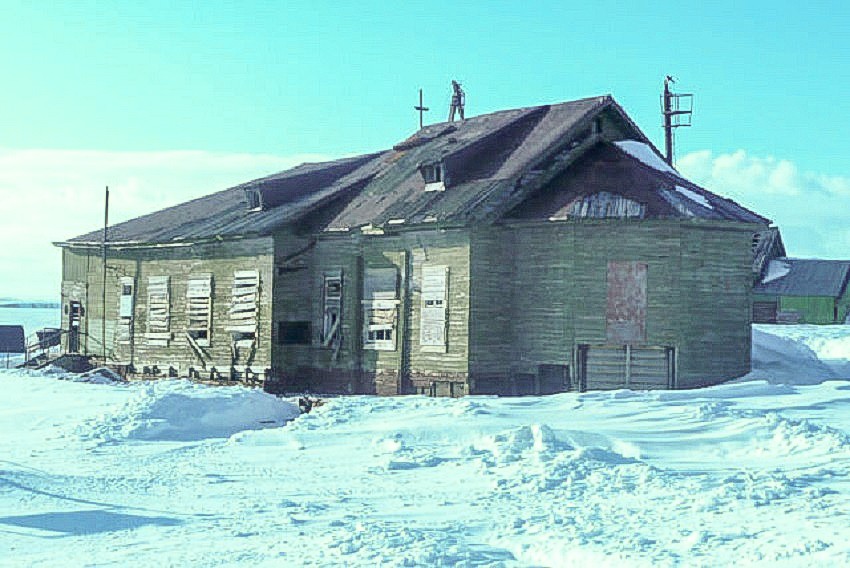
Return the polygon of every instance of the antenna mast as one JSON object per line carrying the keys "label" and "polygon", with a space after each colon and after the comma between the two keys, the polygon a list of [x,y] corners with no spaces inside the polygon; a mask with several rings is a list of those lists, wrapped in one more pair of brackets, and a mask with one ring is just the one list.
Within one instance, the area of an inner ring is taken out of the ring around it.
{"label": "antenna mast", "polygon": [[691,126],[691,120],[693,109],[693,94],[673,93],[670,89],[670,83],[675,83],[673,76],[667,75],[664,81],[664,90],[661,98],[665,140],[665,159],[672,168],[674,160],[674,150],[675,150],[673,129],[682,126]]}

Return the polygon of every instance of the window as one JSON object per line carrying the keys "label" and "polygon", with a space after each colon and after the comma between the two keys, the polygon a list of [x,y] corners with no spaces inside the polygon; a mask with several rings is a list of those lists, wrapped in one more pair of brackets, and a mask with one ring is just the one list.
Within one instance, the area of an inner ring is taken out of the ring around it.
{"label": "window", "polygon": [[187,335],[190,341],[199,346],[210,346],[210,330],[212,306],[212,274],[202,274],[189,277],[187,285]]}
{"label": "window", "polygon": [[449,270],[447,266],[422,266],[422,277],[421,294],[422,306],[420,324],[420,346],[422,351],[445,352],[447,346],[446,329],[446,311],[448,276]]}
{"label": "window", "polygon": [[170,311],[169,276],[149,276],[147,295],[148,300],[147,311],[147,331],[145,335],[148,345],[157,346],[167,346],[171,338],[170,329]]}
{"label": "window", "polygon": [[278,324],[278,344],[285,345],[306,345],[310,344],[311,336],[310,321],[280,321]]}
{"label": "window", "polygon": [[229,324],[227,328],[231,335],[232,343],[238,347],[250,347],[256,340],[258,325],[258,309],[259,273],[255,270],[235,271],[231,291],[231,302],[229,310]]}
{"label": "window", "polygon": [[398,272],[396,266],[387,268],[366,268],[364,276],[364,288],[362,304],[363,308],[363,343],[364,349],[378,350],[396,350],[396,334],[398,314]]}
{"label": "window", "polygon": [[131,342],[132,334],[132,326],[134,311],[134,279],[131,277],[120,277],[119,317],[118,324],[116,330],[116,339],[119,343],[128,344]]}
{"label": "window", "polygon": [[427,165],[422,167],[423,176],[427,184],[428,183],[437,183],[442,181],[442,167],[438,164]]}
{"label": "window", "polygon": [[425,191],[445,191],[445,182],[443,168],[440,163],[434,163],[421,166],[421,173],[425,182]]}
{"label": "window", "polygon": [[341,333],[340,333],[343,284],[341,270],[324,273],[322,286],[323,294],[322,331],[320,339],[322,347],[329,347],[334,344],[338,347],[341,343]]}
{"label": "window", "polygon": [[133,315],[134,279],[131,277],[121,277],[120,284],[121,296],[120,294],[119,317],[132,319]]}
{"label": "window", "polygon": [[253,188],[245,188],[245,195],[247,206],[248,211],[259,211],[263,209],[262,197],[259,189]]}

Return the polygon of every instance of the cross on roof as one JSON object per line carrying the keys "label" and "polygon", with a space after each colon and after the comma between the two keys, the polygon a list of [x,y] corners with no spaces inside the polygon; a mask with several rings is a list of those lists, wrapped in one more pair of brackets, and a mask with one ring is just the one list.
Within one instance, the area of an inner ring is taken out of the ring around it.
{"label": "cross on roof", "polygon": [[419,88],[419,105],[414,107],[415,110],[419,111],[419,124],[420,130],[423,126],[423,113],[430,110],[429,108],[424,106],[423,101],[423,90]]}

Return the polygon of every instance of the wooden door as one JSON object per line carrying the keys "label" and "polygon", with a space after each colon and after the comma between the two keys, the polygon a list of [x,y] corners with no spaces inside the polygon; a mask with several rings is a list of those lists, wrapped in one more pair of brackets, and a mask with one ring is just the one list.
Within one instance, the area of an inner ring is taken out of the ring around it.
{"label": "wooden door", "polygon": [[82,305],[80,301],[76,300],[71,300],[68,305],[69,320],[68,339],[68,352],[73,353],[79,353],[80,349],[80,334],[82,311]]}

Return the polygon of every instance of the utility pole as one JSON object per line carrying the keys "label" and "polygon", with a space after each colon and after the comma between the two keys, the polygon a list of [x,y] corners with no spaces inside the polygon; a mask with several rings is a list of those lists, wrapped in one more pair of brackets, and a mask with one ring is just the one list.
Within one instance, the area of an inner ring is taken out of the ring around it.
{"label": "utility pole", "polygon": [[107,251],[106,247],[107,239],[108,217],[109,205],[109,189],[106,185],[105,194],[104,217],[104,222],[102,240],[102,319],[101,333],[102,349],[102,364],[106,364],[106,339],[105,335],[106,331],[106,302],[107,294],[106,290],[107,286]]}
{"label": "utility pole", "polygon": [[429,108],[424,106],[423,101],[423,91],[420,87],[419,92],[419,105],[414,107],[415,110],[419,111],[419,128],[422,129],[423,127],[423,113],[430,110]]}
{"label": "utility pole", "polygon": [[665,144],[665,159],[672,168],[674,160],[674,128],[682,126],[691,126],[691,118],[693,110],[693,94],[674,94],[670,89],[670,83],[675,83],[673,76],[667,75],[664,81],[664,90],[661,98]]}

